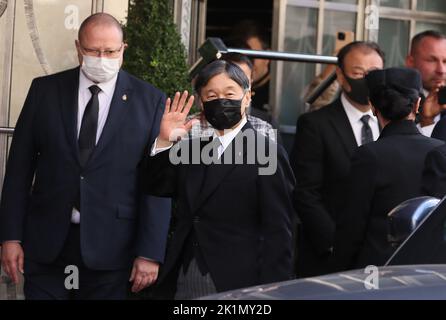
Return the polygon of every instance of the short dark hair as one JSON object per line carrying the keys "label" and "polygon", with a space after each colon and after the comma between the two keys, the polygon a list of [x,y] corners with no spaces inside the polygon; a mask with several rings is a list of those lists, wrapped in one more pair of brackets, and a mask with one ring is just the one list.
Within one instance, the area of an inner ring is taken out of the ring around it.
{"label": "short dark hair", "polygon": [[416,49],[419,45],[421,41],[425,38],[429,37],[433,38],[437,40],[446,40],[446,36],[443,34],[437,31],[433,30],[427,30],[417,34],[412,38],[411,42],[410,55],[414,55]]}
{"label": "short dark hair", "polygon": [[422,90],[422,81],[420,72],[416,69],[403,67],[399,68],[394,67],[389,69],[374,70],[366,75],[366,80],[369,91],[369,95],[370,101],[375,108],[380,111],[381,115],[386,119],[393,121],[401,120],[408,116],[412,111],[414,105],[420,97]]}
{"label": "short dark hair", "polygon": [[355,49],[360,49],[366,51],[372,52],[373,51],[377,53],[381,58],[383,62],[384,65],[385,61],[385,55],[377,43],[373,42],[365,41],[355,41],[348,44],[342,48],[339,52],[337,56],[338,58],[338,62],[337,64],[341,70],[344,70],[345,65],[344,64],[345,58],[349,52],[350,52]]}
{"label": "short dark hair", "polygon": [[420,93],[415,89],[409,88],[410,89],[394,86],[389,86],[381,85],[383,86],[377,87],[375,91],[370,93],[370,101],[375,108],[378,109],[384,118],[393,121],[402,120],[410,114],[414,105],[420,97]]}
{"label": "short dark hair", "polygon": [[107,13],[99,12],[101,13],[96,13],[91,15],[84,20],[81,24],[78,33],[78,38],[80,42],[82,35],[87,27],[91,25],[99,25],[103,24],[104,25],[115,26],[119,31],[121,33],[122,39],[124,39],[124,35],[122,27],[118,20],[111,15]]}
{"label": "short dark hair", "polygon": [[219,59],[235,63],[236,64],[246,64],[251,71],[253,70],[253,64],[250,58],[247,56],[243,54],[234,52],[229,52],[231,53],[227,53],[223,54],[221,58]]}
{"label": "short dark hair", "polygon": [[231,79],[237,83],[244,90],[249,90],[250,84],[249,80],[246,75],[240,67],[233,63],[228,61],[222,60],[217,60],[210,63],[203,68],[198,74],[195,80],[194,88],[196,93],[200,95],[202,87],[206,86],[210,79],[220,74],[225,74]]}

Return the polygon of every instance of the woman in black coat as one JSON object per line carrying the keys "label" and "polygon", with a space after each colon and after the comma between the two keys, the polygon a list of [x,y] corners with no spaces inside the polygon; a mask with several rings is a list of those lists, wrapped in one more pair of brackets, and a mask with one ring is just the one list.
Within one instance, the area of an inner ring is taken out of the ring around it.
{"label": "woman in black coat", "polygon": [[378,140],[360,147],[352,157],[351,169],[348,187],[345,194],[345,201],[344,210],[338,214],[337,229],[335,237],[334,258],[337,269],[344,270],[364,267],[368,265],[384,265],[394,250],[387,240],[388,230],[388,224],[387,215],[395,206],[408,199],[420,196],[421,182],[424,161],[427,153],[434,148],[442,144],[441,141],[423,136],[417,129],[414,120],[420,104],[422,88],[421,76],[417,70],[404,68],[389,68],[389,69],[371,71],[366,77],[372,109],[377,117],[383,129]]}

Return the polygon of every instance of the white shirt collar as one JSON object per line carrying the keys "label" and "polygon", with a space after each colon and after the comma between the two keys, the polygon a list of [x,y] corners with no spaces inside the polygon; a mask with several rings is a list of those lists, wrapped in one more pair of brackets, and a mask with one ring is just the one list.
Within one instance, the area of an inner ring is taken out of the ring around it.
{"label": "white shirt collar", "polygon": [[113,78],[106,82],[100,83],[95,83],[91,80],[85,76],[85,75],[82,71],[82,69],[80,69],[79,84],[79,89],[82,93],[82,90],[89,90],[88,88],[93,85],[97,85],[105,95],[111,99],[113,95],[115,88],[117,80],[118,74],[116,74]]}
{"label": "white shirt collar", "polygon": [[346,112],[349,119],[352,123],[359,122],[360,122],[362,117],[365,115],[370,115],[370,117],[369,121],[371,121],[374,123],[378,123],[377,118],[374,116],[372,111],[370,110],[364,113],[359,110],[351,104],[349,100],[346,98],[345,93],[342,93],[341,97],[341,101],[345,111]]}
{"label": "white shirt collar", "polygon": [[213,139],[217,138],[221,141],[220,142],[223,147],[223,151],[230,145],[232,141],[241,130],[243,127],[247,122],[246,115],[245,115],[237,126],[233,129],[221,136],[218,136],[215,130],[214,129]]}

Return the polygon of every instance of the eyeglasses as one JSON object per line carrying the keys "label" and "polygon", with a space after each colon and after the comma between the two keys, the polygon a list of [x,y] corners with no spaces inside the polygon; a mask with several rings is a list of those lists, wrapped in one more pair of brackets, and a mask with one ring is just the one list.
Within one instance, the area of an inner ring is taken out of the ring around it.
{"label": "eyeglasses", "polygon": [[99,56],[114,57],[118,56],[122,49],[124,45],[125,44],[121,44],[120,48],[115,50],[101,50],[86,48],[79,44],[80,48],[88,55],[95,56]]}

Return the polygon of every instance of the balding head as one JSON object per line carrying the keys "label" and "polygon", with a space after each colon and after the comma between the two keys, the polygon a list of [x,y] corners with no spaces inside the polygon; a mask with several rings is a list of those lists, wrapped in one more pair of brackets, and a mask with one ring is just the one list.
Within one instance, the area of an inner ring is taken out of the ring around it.
{"label": "balding head", "polygon": [[118,20],[111,15],[106,13],[95,13],[84,20],[81,25],[78,32],[78,38],[82,43],[82,38],[89,29],[95,27],[99,27],[116,28],[120,34],[122,42],[123,38],[123,31],[121,25]]}

